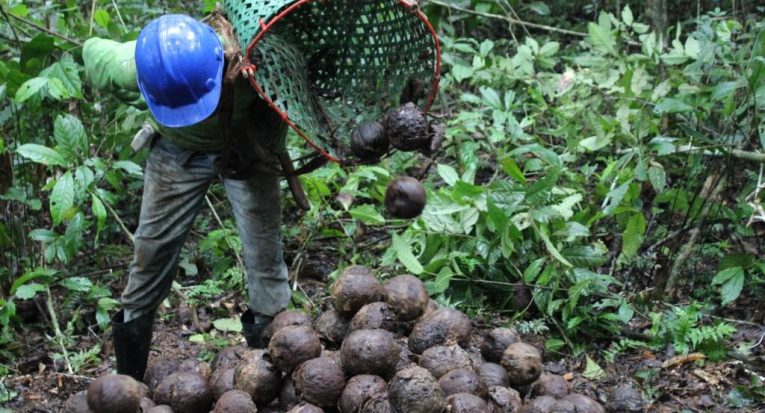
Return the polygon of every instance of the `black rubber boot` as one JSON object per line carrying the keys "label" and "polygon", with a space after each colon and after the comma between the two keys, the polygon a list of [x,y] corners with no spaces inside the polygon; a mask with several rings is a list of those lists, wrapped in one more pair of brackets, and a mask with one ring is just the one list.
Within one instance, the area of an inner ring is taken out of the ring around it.
{"label": "black rubber boot", "polygon": [[153,312],[127,322],[123,322],[125,313],[121,310],[113,316],[111,321],[114,349],[117,365],[117,373],[128,375],[139,381],[143,381],[148,359],[153,330],[154,314]]}
{"label": "black rubber boot", "polygon": [[241,315],[242,331],[249,348],[264,348],[265,344],[262,338],[262,334],[265,328],[270,324],[274,317],[255,313],[248,309],[248,310]]}

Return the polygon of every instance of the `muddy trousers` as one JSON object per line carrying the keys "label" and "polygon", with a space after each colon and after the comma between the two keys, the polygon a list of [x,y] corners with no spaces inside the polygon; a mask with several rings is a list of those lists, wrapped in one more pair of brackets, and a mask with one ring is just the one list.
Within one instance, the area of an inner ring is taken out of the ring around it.
{"label": "muddy trousers", "polygon": [[[211,182],[218,177],[214,164],[219,154],[197,153],[180,148],[168,140],[160,138],[154,142],[145,169],[145,179],[139,226],[135,234],[135,248],[127,285],[121,297],[124,323],[153,313],[170,291],[178,258],[191,226],[203,203],[205,195]],[[291,297],[286,264],[283,259],[281,233],[281,198],[279,177],[260,175],[247,180],[224,179],[224,186],[235,217],[236,224],[242,243],[250,310],[257,314],[273,315],[286,307]]]}

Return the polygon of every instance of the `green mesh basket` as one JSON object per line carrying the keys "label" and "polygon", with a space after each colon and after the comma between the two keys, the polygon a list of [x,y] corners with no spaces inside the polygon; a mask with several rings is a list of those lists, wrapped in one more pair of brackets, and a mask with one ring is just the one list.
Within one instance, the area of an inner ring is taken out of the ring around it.
{"label": "green mesh basket", "polygon": [[407,83],[414,80],[430,87],[422,102],[416,102],[425,112],[429,109],[438,86],[440,66],[440,53],[437,35],[415,3],[403,0],[225,0],[224,9],[234,28],[240,44],[246,50],[245,57],[255,66],[255,76],[249,80],[256,90],[306,142],[329,160],[343,164],[357,164],[349,150],[351,132],[358,123],[371,120],[381,120],[387,111],[399,104],[399,98]]}

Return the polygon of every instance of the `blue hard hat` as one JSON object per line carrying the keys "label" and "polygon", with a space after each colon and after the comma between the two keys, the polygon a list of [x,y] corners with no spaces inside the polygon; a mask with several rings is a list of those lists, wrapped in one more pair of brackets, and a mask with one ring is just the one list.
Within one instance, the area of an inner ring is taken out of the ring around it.
{"label": "blue hard hat", "polygon": [[186,15],[165,15],[150,22],[139,34],[135,51],[138,86],[152,114],[161,125],[168,127],[182,127],[195,124],[209,117],[216,109],[220,98],[224,57],[221,42],[212,28]]}

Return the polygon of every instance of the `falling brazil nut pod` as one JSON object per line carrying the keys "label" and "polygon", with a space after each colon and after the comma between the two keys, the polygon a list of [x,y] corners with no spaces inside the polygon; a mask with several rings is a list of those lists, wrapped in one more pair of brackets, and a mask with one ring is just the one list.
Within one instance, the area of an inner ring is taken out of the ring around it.
{"label": "falling brazil nut pod", "polygon": [[427,195],[423,186],[417,179],[407,176],[399,176],[388,184],[385,194],[384,203],[387,213],[394,218],[405,219],[410,219],[418,217],[422,212],[427,202]]}
{"label": "falling brazil nut pod", "polygon": [[387,152],[390,145],[388,137],[382,124],[376,121],[362,122],[352,131],[351,138],[351,150],[354,155],[364,161],[374,161],[380,158]]}
{"label": "falling brazil nut pod", "polygon": [[426,148],[429,145],[431,136],[430,131],[430,125],[424,114],[417,106],[410,102],[391,111],[386,117],[384,121],[385,132],[391,145],[400,150],[405,151],[413,151]]}
{"label": "falling brazil nut pod", "polygon": [[[412,0],[222,0],[222,6],[241,46],[250,84],[267,105],[312,149],[330,161],[345,165],[367,163],[385,153],[387,143],[377,140],[379,129],[374,123],[385,123],[386,115],[394,108],[414,101],[425,114],[429,111],[438,89],[441,70],[441,56],[438,35],[417,3]],[[360,137],[375,136],[373,146],[355,140]],[[353,133],[362,130],[374,133]]]}

